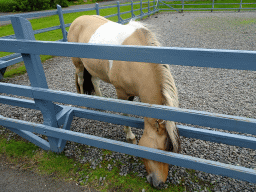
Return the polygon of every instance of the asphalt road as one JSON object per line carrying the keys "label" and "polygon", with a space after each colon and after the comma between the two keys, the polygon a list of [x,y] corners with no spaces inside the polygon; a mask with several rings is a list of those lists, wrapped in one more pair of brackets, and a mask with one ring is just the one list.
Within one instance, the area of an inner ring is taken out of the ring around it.
{"label": "asphalt road", "polygon": [[[90,8],[95,7],[95,4],[86,4],[82,5],[74,5],[66,8],[62,8],[62,10],[79,9],[86,8]],[[116,4],[114,3],[118,1],[114,1],[111,0],[103,2],[99,2],[97,3],[101,6],[105,5]],[[0,12],[0,17],[3,16],[17,14],[21,14],[21,13],[5,12]],[[0,26],[4,25],[9,24],[12,22],[10,21],[0,21]],[[129,2],[129,0],[119,0],[120,3]],[[35,11],[33,12],[23,12],[26,13],[37,13],[42,11]],[[34,18],[30,18],[27,20],[29,20]],[[52,10],[46,10],[49,11],[54,11]]]}
{"label": "asphalt road", "polygon": [[55,176],[43,176],[35,173],[29,170],[25,169],[22,168],[22,164],[17,165],[11,164],[9,164],[4,156],[0,154],[0,192],[32,192],[38,191],[36,192],[41,192],[45,191],[50,192],[54,191],[55,192],[82,192],[86,191],[95,192],[96,190],[83,186],[77,185],[76,181],[70,182],[66,182],[60,179],[56,179],[52,178]]}

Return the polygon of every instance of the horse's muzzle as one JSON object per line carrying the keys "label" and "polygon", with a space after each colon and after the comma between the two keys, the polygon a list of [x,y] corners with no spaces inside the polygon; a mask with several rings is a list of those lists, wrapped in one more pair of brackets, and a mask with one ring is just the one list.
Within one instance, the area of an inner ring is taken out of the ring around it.
{"label": "horse's muzzle", "polygon": [[147,176],[147,181],[154,187],[158,189],[162,189],[164,184],[163,181],[158,180],[155,174],[153,173],[152,173]]}

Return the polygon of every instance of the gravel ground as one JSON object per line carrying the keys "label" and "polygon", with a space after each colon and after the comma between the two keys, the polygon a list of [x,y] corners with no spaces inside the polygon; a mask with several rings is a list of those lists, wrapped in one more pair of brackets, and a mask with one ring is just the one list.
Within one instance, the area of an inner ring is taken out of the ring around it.
{"label": "gravel ground", "polygon": [[[256,50],[256,31],[255,12],[243,12],[239,13],[231,12],[198,12],[188,13],[164,13],[152,16],[142,21],[150,27],[157,35],[163,46],[227,49]],[[172,65],[171,68],[179,93],[180,107],[197,110],[252,118],[256,118],[256,72],[254,71],[220,69],[191,67]],[[182,143],[182,153],[196,157],[212,160],[234,165],[239,165],[250,168],[256,169],[256,151],[251,149],[237,147],[189,138],[181,137]],[[198,176],[199,182],[192,179],[192,173],[184,168],[176,166],[170,166],[169,176],[166,183],[180,184],[182,176],[184,184],[189,191],[205,191],[207,187],[212,186],[212,191],[256,191],[256,184],[249,183],[231,178],[195,171],[194,175]],[[74,68],[71,62],[70,58],[60,57],[56,57],[45,62],[44,67],[49,88],[57,90],[76,92],[74,82]],[[74,117],[71,130],[121,141],[125,141],[125,135],[122,126],[96,121],[78,118]],[[79,144],[68,142],[65,151],[67,156],[76,157],[81,162],[90,162],[92,168],[96,168],[103,158],[102,150],[88,146],[82,150]],[[125,175],[130,172],[139,172],[139,176],[145,177],[146,173],[143,165],[139,163],[139,158],[130,156],[123,154],[114,152],[105,157],[106,160],[114,159],[123,162],[124,166],[120,167],[120,175]],[[5,116],[29,121],[42,123],[41,112],[4,105],[1,105],[0,114]],[[115,91],[112,85],[102,83],[101,87],[105,97],[109,97],[116,98]],[[27,74],[13,78],[7,82],[24,85],[29,85]],[[140,138],[143,131],[133,128],[133,132]],[[136,163],[130,164],[129,159],[134,159]],[[108,169],[113,169],[110,163]],[[255,137],[255,135],[241,134]],[[207,129],[212,128],[201,127]]]}

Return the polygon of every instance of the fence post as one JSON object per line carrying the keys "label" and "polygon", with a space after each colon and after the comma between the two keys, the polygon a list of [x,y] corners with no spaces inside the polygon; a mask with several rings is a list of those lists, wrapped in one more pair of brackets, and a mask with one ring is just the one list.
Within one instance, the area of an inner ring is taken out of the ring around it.
{"label": "fence post", "polygon": [[96,14],[99,15],[100,15],[99,10],[99,4],[97,3],[95,4]]}
{"label": "fence post", "polygon": [[[22,53],[21,55],[22,55],[26,68],[29,77],[30,83],[32,87],[48,88],[48,87],[44,72],[39,55],[30,54],[26,54]],[[11,17],[12,25],[15,32],[16,38],[16,39],[20,39],[35,40],[34,33],[31,25],[29,21],[24,18],[18,17]],[[56,113],[54,108],[54,104],[50,101],[43,100],[39,99],[34,99],[36,105],[41,111],[43,115],[44,121],[44,125],[46,125],[54,127],[58,127],[58,124],[56,118]],[[60,152],[58,147],[59,143],[59,139],[58,138],[48,137],[49,142],[50,146],[50,150],[54,151],[55,152]],[[18,133],[16,134],[26,135],[31,142],[35,141],[35,137],[38,137],[37,136],[29,132],[29,133],[21,131],[22,130],[18,130],[14,132]]]}
{"label": "fence post", "polygon": [[63,15],[61,6],[57,4],[57,11],[59,16],[60,26],[62,31],[63,37],[63,42],[67,42],[67,32],[65,28],[65,25]]}
{"label": "fence post", "polygon": [[120,4],[118,0],[117,2],[117,6],[118,14],[117,12],[118,16],[118,23],[121,23],[120,8]]}
{"label": "fence post", "polygon": [[214,0],[212,0],[212,7],[211,12],[213,12],[214,6]]}
{"label": "fence post", "polygon": [[0,69],[0,83],[2,81],[4,74],[7,68],[7,67]]}
{"label": "fence post", "polygon": [[140,0],[140,16],[144,15],[143,14],[142,7],[142,0]]}
{"label": "fence post", "polygon": [[240,12],[240,10],[242,7],[242,0],[240,2],[240,6],[238,12]]}
{"label": "fence post", "polygon": [[182,0],[182,8],[181,13],[183,13],[184,7],[184,0]]}
{"label": "fence post", "polygon": [[133,1],[131,1],[131,16],[132,18],[136,16],[135,15],[133,9]]}
{"label": "fence post", "polygon": [[148,14],[150,11],[150,0],[148,0]]}

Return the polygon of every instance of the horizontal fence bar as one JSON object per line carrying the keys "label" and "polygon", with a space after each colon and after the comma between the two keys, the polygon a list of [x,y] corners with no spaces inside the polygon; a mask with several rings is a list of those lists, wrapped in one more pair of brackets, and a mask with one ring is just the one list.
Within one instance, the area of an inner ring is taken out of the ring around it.
{"label": "horizontal fence bar", "polygon": [[133,102],[108,98],[104,98],[95,96],[85,95],[61,91],[49,90],[51,89],[34,88],[27,86],[18,85],[6,83],[0,83],[0,92],[4,93],[11,94],[45,100],[56,102],[69,104],[105,110],[148,117],[173,121],[178,122],[203,126],[222,129],[232,131],[251,134],[256,135],[256,119],[220,114],[213,113],[202,111],[191,110],[165,106],[159,105],[153,105],[145,103]]}
{"label": "horizontal fence bar", "polygon": [[87,8],[77,9],[66,10],[62,10],[63,15],[64,14],[77,12],[81,12],[95,10],[95,7],[91,8]]}
{"label": "horizontal fence bar", "polygon": [[7,39],[15,39],[16,38],[15,35],[10,35],[1,37],[0,38]]}
{"label": "horizontal fence bar", "polygon": [[[125,12],[120,12],[121,15],[131,13],[131,11],[127,11]],[[130,17],[130,19],[131,19],[131,18]]]}
{"label": "horizontal fence bar", "polygon": [[34,31],[34,34],[37,34],[50,31],[58,29],[60,29],[60,26],[53,26],[55,27],[51,27],[37,30]]}
{"label": "horizontal fence bar", "polygon": [[[180,135],[189,138],[194,138],[212,142],[214,142],[243,147],[250,148],[256,150],[256,138],[252,137],[245,136],[227,133],[216,131],[197,128],[180,125],[177,125]],[[144,120],[142,119],[120,115],[113,114],[85,109],[82,109],[74,107],[69,107],[60,105],[60,107],[65,108],[68,110],[72,110],[75,116],[77,117],[106,122],[119,125],[123,125],[143,129],[144,127]],[[21,107],[34,109],[39,110],[35,105],[34,101],[23,99],[16,98],[5,96],[0,96],[0,103],[5,104]],[[64,119],[59,119],[62,117],[57,117],[59,125],[63,124]]]}
{"label": "horizontal fence bar", "polygon": [[9,105],[21,107],[26,108],[34,109],[38,110],[40,109],[36,106],[34,101],[32,100],[25,99],[15,98],[7,96],[4,96],[0,95],[0,103]]}
{"label": "horizontal fence bar", "polygon": [[8,61],[8,60],[21,56],[21,54],[19,53],[15,53],[13,54],[1,57],[0,60]]}
{"label": "horizontal fence bar", "polygon": [[238,166],[230,165],[209,160],[202,159],[185,155],[168,152],[160,150],[137,145],[135,145],[118,141],[103,138],[86,134],[61,129],[39,124],[4,117],[0,115],[0,123],[1,125],[13,128],[32,132],[45,135],[48,137],[53,137],[88,145],[109,150],[127,154],[162,162],[183,167],[220,175],[232,177],[237,179],[244,180],[249,182],[256,183],[256,170]]}
{"label": "horizontal fence bar", "polygon": [[[107,45],[75,43],[67,42],[60,42],[42,41],[26,40],[0,39],[0,51],[35,54],[40,55],[52,55],[70,57],[92,58],[99,59],[117,60],[128,61],[144,62],[168,64],[172,64],[186,66],[208,67],[245,70],[256,70],[256,51],[233,50],[215,49],[191,48],[167,47],[140,46],[118,45]],[[80,51],[85,50],[87,51]]]}
{"label": "horizontal fence bar", "polygon": [[106,18],[115,17],[113,16],[118,16],[118,14],[111,14],[113,15],[103,16]]}
{"label": "horizontal fence bar", "polygon": [[19,62],[22,62],[23,60],[23,58],[21,56],[7,61],[1,62],[1,61],[0,59],[1,64],[0,62],[0,69],[6,67],[13,65]]}
{"label": "horizontal fence bar", "polygon": [[[244,10],[242,9],[256,9],[256,8],[185,8],[182,10],[213,10],[216,9],[214,10],[220,9],[224,9],[222,10],[227,9],[233,10],[238,9]],[[169,9],[165,8],[167,9],[159,9],[160,11],[163,10],[171,10]]]}
{"label": "horizontal fence bar", "polygon": [[11,15],[4,16],[0,16],[0,21],[6,21],[11,20],[12,15],[13,16],[17,16],[25,18],[41,17],[46,16],[57,15],[57,11],[48,11],[46,12],[30,13],[15,14]]}
{"label": "horizontal fence bar", "polygon": [[103,9],[112,8],[116,8],[118,6],[116,5],[111,5],[109,6],[99,7],[99,9]]}
{"label": "horizontal fence bar", "polygon": [[194,138],[212,142],[227,144],[229,145],[242,147],[249,148],[255,150],[256,150],[256,138],[252,137],[245,136],[234,134],[227,133],[218,131],[214,131],[210,130],[197,128],[179,125],[177,125],[177,127],[179,130],[180,135],[189,138]]}

